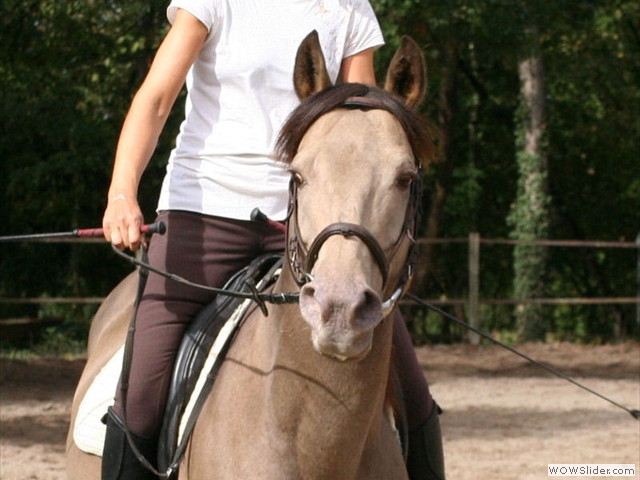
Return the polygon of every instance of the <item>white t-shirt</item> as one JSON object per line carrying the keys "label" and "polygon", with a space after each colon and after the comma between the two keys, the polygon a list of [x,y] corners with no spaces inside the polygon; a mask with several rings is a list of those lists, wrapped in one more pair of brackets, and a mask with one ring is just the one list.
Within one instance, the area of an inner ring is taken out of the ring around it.
{"label": "white t-shirt", "polygon": [[230,218],[248,220],[252,210],[257,206],[272,219],[284,219],[286,211],[289,176],[285,168],[272,157],[275,139],[287,116],[299,103],[293,88],[293,68],[298,45],[312,30],[317,29],[331,79],[337,80],[342,59],[384,43],[382,33],[368,0],[173,0],[168,9],[168,21],[173,21],[177,8],[190,12],[208,28],[209,34],[201,51],[187,77],[188,93],[185,108],[185,118],[170,156],[157,210],[183,210]]}

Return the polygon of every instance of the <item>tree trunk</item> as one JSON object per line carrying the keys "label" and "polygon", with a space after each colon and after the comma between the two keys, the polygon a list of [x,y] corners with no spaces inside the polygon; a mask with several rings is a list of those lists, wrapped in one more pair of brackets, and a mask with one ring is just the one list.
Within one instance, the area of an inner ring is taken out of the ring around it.
{"label": "tree trunk", "polygon": [[[518,113],[517,134],[518,194],[509,217],[513,238],[521,240],[547,239],[549,226],[549,199],[547,178],[548,172],[546,149],[545,118],[546,102],[545,74],[541,55],[536,52],[521,61],[519,65],[519,74],[521,85],[521,105]],[[514,250],[514,295],[516,299],[544,298],[545,287],[543,277],[546,269],[547,251],[546,247],[530,245],[517,245]],[[546,333],[546,324],[541,305],[520,304],[516,308],[515,314],[518,328],[518,336],[521,341],[544,340]]]}

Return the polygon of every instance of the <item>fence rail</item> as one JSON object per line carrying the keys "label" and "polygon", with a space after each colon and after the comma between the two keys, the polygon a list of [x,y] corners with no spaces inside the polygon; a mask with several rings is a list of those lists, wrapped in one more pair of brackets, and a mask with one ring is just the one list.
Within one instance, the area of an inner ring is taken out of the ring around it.
{"label": "fence rail", "polygon": [[[470,233],[468,237],[463,237],[447,239],[418,239],[418,244],[468,243],[468,271],[469,275],[468,298],[435,301],[431,303],[443,305],[467,305],[467,315],[469,324],[479,329],[479,317],[478,312],[480,304],[493,305],[508,305],[545,304],[553,305],[572,304],[636,304],[636,322],[640,326],[640,233],[635,242],[623,241],[618,242],[608,241],[551,240],[484,239],[477,233]],[[479,280],[480,244],[493,245],[519,245],[592,248],[616,248],[637,249],[637,297],[630,297],[576,298],[537,298],[515,299],[479,299]],[[471,343],[477,344],[480,340],[477,334],[471,333],[470,338]]]}
{"label": "fence rail", "polygon": [[[478,311],[480,305],[514,305],[537,304],[558,305],[571,304],[575,305],[622,304],[636,304],[636,321],[640,326],[640,233],[635,242],[623,241],[538,240],[522,240],[481,238],[478,233],[472,233],[467,237],[427,239],[421,238],[417,240],[418,244],[468,244],[468,265],[469,281],[467,298],[437,299],[426,299],[429,303],[440,306],[453,305],[466,305],[468,322],[474,327],[479,328],[479,318]],[[564,298],[490,299],[479,298],[480,284],[479,280],[480,248],[482,244],[489,245],[532,245],[563,247],[637,249],[637,297]],[[103,302],[106,297],[49,297],[27,298],[6,298],[0,298],[0,304],[97,304]],[[101,239],[84,239],[62,238],[60,239],[48,239],[47,242],[94,242],[99,243]],[[411,305],[416,303],[409,300],[403,300],[400,304]],[[477,335],[472,335],[470,339],[472,343],[478,343]]]}

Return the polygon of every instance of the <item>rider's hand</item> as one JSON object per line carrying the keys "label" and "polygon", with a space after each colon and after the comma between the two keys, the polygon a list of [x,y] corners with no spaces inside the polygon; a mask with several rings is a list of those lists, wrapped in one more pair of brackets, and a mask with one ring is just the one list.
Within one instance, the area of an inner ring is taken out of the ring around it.
{"label": "rider's hand", "polygon": [[142,238],[140,228],[143,224],[143,216],[136,198],[132,196],[128,196],[120,194],[110,197],[102,221],[105,239],[121,250],[128,248],[135,252],[139,248]]}

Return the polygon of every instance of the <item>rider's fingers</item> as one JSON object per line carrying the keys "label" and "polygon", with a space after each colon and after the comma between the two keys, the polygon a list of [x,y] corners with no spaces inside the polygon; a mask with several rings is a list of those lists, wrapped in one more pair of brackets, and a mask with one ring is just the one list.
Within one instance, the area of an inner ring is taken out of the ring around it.
{"label": "rider's fingers", "polygon": [[128,228],[126,229],[128,244],[127,242],[127,247],[133,251],[137,251],[139,247],[141,239],[140,226],[141,228],[142,222],[137,218],[128,224]]}
{"label": "rider's fingers", "polygon": [[128,248],[134,251],[138,250],[141,240],[140,228],[143,223],[143,217],[135,199],[120,195],[112,199],[107,206],[103,220],[103,226],[105,239],[121,250]]}
{"label": "rider's fingers", "polygon": [[108,229],[105,229],[105,238],[113,245],[120,250],[124,250],[126,245],[118,227],[110,227],[109,230],[109,234],[106,233]]}

